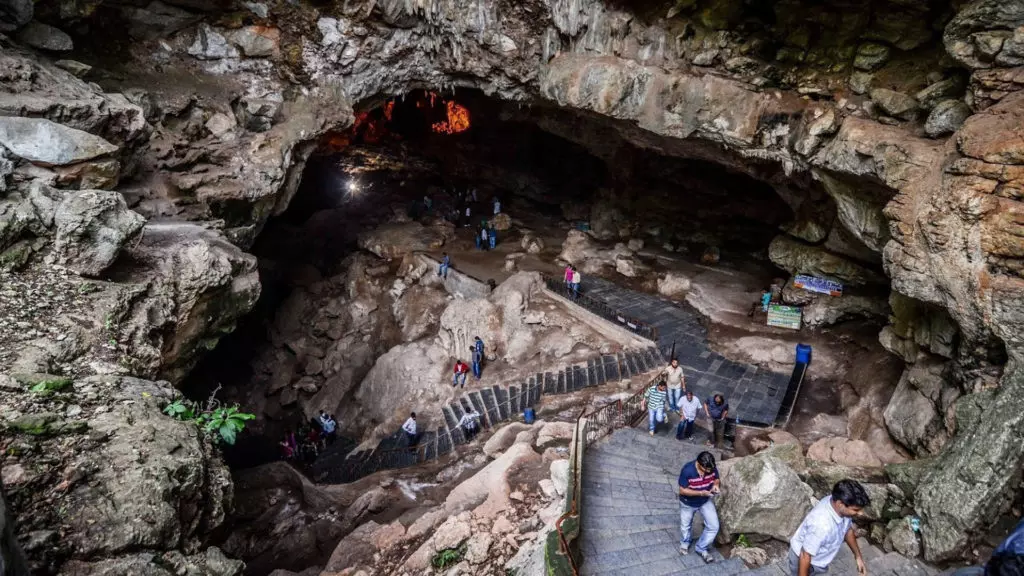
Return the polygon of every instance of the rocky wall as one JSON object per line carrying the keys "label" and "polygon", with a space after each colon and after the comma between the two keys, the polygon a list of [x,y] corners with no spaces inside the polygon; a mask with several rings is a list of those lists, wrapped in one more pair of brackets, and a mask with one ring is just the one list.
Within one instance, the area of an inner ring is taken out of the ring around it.
{"label": "rocky wall", "polygon": [[[826,211],[781,238],[776,258],[794,272],[825,262],[848,263],[826,240],[838,226],[870,253],[881,251],[884,278],[897,293],[946,310],[959,334],[950,375],[941,385],[952,393],[996,389],[989,417],[970,430],[943,421],[951,440],[930,448],[944,464],[925,478],[914,500],[924,520],[924,553],[933,560],[953,557],[1005,506],[1012,475],[1024,458],[1016,392],[1024,322],[1024,253],[1019,234],[1021,142],[1021,40],[1024,6],[1019,0],[976,0],[955,8],[942,2],[874,2],[811,8],[796,0],[776,3],[771,16],[747,13],[738,1],[683,2],[635,12],[597,2],[386,1],[325,6],[279,2],[205,5],[174,0],[161,9],[100,1],[59,8],[52,2],[6,2],[0,16],[5,36],[0,49],[0,261],[28,271],[51,265],[102,279],[100,295],[81,299],[78,327],[51,334],[6,330],[3,353],[30,371],[68,370],[77,376],[108,372],[180,379],[254,303],[259,290],[252,258],[244,253],[269,218],[286,210],[312,142],[321,133],[353,123],[352,108],[417,88],[473,87],[502,100],[567,107],[584,119],[603,116],[628,141],[683,157],[715,161],[775,184],[812,175],[836,205],[836,226]],[[105,41],[95,14],[124,19],[115,59],[75,48]],[[962,507],[954,473],[962,466],[987,475]]]}

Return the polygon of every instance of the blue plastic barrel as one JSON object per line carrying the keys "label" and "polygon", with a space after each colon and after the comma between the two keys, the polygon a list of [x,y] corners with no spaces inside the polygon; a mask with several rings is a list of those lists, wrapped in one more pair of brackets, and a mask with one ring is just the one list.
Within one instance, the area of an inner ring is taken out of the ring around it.
{"label": "blue plastic barrel", "polygon": [[798,363],[809,364],[811,359],[812,346],[800,343],[796,347],[796,362]]}
{"label": "blue plastic barrel", "polygon": [[535,420],[535,413],[533,408],[526,408],[524,411],[524,420],[526,424],[533,424]]}

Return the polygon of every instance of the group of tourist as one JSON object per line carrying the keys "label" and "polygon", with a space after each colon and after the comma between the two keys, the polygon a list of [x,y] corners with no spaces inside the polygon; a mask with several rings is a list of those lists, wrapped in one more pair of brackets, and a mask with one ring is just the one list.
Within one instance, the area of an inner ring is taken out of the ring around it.
{"label": "group of tourist", "polygon": [[579,296],[581,280],[581,276],[576,267],[572,265],[568,265],[564,271],[564,279],[567,292],[571,293],[575,297]]}
{"label": "group of tourist", "polygon": [[328,414],[321,410],[318,418],[300,426],[297,431],[287,430],[279,444],[282,456],[286,460],[297,460],[305,462],[312,462],[328,445],[333,443],[336,438],[337,430],[337,422],[333,414]]}
{"label": "group of tourist", "polygon": [[702,411],[712,423],[713,441],[714,447],[721,448],[724,442],[725,425],[730,407],[722,394],[715,394],[702,403],[686,386],[685,374],[677,359],[673,359],[662,375],[662,379],[646,390],[642,402],[642,408],[647,411],[649,434],[654,435],[657,424],[666,422],[668,413],[674,412],[681,417],[675,433],[677,440],[691,440],[697,418]]}
{"label": "group of tourist", "polygon": [[494,250],[497,244],[497,230],[485,220],[483,220],[475,236],[476,249],[485,251]]}

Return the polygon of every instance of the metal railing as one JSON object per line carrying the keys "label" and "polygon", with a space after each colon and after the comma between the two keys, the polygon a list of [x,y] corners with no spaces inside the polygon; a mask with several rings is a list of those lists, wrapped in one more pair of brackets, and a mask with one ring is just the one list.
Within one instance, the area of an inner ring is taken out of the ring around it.
{"label": "metal railing", "polygon": [[611,321],[644,338],[657,342],[659,334],[656,327],[624,313],[612,307],[605,303],[588,296],[581,290],[577,292],[570,289],[563,280],[557,279],[548,275],[542,275],[543,279],[548,290],[566,298],[575,304],[607,320]]}
{"label": "metal railing", "polygon": [[[616,429],[635,425],[646,413],[644,406],[644,395],[650,387],[663,378],[660,372],[636,392],[628,397],[611,402],[591,410],[582,412],[576,422],[571,450],[569,475],[571,486],[567,491],[567,499],[565,511],[555,524],[559,552],[566,558],[570,570],[573,576],[578,576],[578,554],[574,550],[574,542],[581,532],[582,488],[580,484],[584,454],[587,447]],[[565,523],[571,519],[572,530],[565,530]]]}

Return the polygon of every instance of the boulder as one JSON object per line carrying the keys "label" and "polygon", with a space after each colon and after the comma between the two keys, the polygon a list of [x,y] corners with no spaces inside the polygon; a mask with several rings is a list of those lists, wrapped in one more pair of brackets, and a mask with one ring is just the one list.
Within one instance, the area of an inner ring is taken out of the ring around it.
{"label": "boulder", "polygon": [[931,110],[941,102],[950,99],[955,99],[963,94],[964,87],[964,83],[957,75],[931,84],[914,95],[923,110]]}
{"label": "boulder", "polygon": [[55,241],[53,254],[57,262],[67,266],[79,274],[95,277],[112,264],[125,244],[139,233],[145,223],[144,217],[128,209],[122,196],[117,192],[96,190],[83,190],[69,196],[58,206],[54,217]]}
{"label": "boulder", "polygon": [[732,549],[732,556],[740,558],[749,568],[756,568],[766,565],[769,561],[769,557],[768,552],[764,549],[759,547],[743,546],[737,546]]}
{"label": "boulder", "polygon": [[819,295],[806,302],[802,311],[802,325],[808,327],[820,327],[833,325],[843,321],[855,318],[886,318],[889,308],[887,300],[883,297],[872,297],[848,294],[838,297],[833,297],[826,295]]}
{"label": "boulder", "polygon": [[514,444],[519,433],[530,430],[535,426],[516,422],[512,422],[503,426],[493,433],[484,445],[483,450],[484,454],[494,459]]}
{"label": "boulder", "polygon": [[[429,340],[424,340],[395,346],[379,357],[357,389],[355,397],[361,403],[363,416],[378,422],[389,422],[401,420],[420,405],[434,401],[446,388],[438,385],[450,378],[449,354]],[[423,426],[428,426],[430,422],[424,422]]]}
{"label": "boulder", "polygon": [[807,457],[818,461],[831,462],[847,466],[860,467],[879,467],[883,464],[867,443],[861,440],[851,440],[847,438],[834,437],[820,439],[812,444],[807,451]]}
{"label": "boulder", "polygon": [[762,534],[784,541],[790,538],[814,503],[812,489],[802,482],[796,472],[779,459],[764,452],[750,456],[728,460],[720,464],[722,494],[717,503],[723,534]]}
{"label": "boulder", "polygon": [[557,440],[570,440],[574,430],[574,424],[569,422],[563,422],[556,421],[544,423],[537,436],[535,445],[539,448],[550,442]]}
{"label": "boulder", "polygon": [[910,120],[915,117],[918,109],[918,102],[913,98],[900,92],[885,88],[875,88],[870,90],[869,94],[871,98],[885,114],[906,120]]}
{"label": "boulder", "polygon": [[17,32],[17,38],[20,42],[37,49],[55,52],[65,52],[73,49],[73,42],[70,36],[57,28],[37,21],[31,21]]}
{"label": "boulder", "polygon": [[957,130],[971,114],[970,108],[961,100],[944,100],[936,105],[931,111],[925,123],[925,131],[928,136],[935,138],[951,134]]}
{"label": "boulder", "polygon": [[909,558],[915,558],[919,556],[921,551],[920,539],[917,533],[913,529],[910,522],[910,517],[891,520],[886,527],[886,535],[883,548],[887,551],[892,551]]}
{"label": "boulder", "polygon": [[855,94],[863,94],[868,93],[871,88],[871,84],[875,75],[865,72],[856,71],[851,74],[849,81],[850,90]]}
{"label": "boulder", "polygon": [[15,155],[31,162],[47,166],[59,166],[85,161],[116,152],[118,147],[98,136],[41,118],[0,117],[0,144]]}
{"label": "boulder", "polygon": [[512,225],[511,217],[505,213],[500,213],[495,215],[489,220],[489,224],[497,231],[506,231],[511,229]]}
{"label": "boulder", "polygon": [[531,232],[527,232],[523,236],[520,243],[522,249],[531,254],[537,254],[543,251],[546,246],[544,240]]}
{"label": "boulder", "polygon": [[631,278],[638,276],[639,272],[641,271],[642,267],[635,258],[623,255],[615,256],[615,268],[618,273]]}
{"label": "boulder", "polygon": [[271,92],[260,95],[245,95],[234,102],[233,111],[239,125],[252,132],[266,132],[276,123],[283,103],[281,94]]}
{"label": "boulder", "polygon": [[669,272],[657,279],[657,287],[658,293],[669,298],[674,298],[679,299],[684,298],[691,287],[691,280],[687,277],[675,272]]}
{"label": "boulder", "polygon": [[280,33],[279,29],[263,26],[247,26],[227,33],[227,39],[241,50],[246,57],[268,57],[277,54],[280,40]]}
{"label": "boulder", "polygon": [[193,42],[189,47],[187,53],[200,60],[214,60],[226,58],[237,58],[239,54],[237,49],[229,43],[223,35],[212,28],[207,23],[201,23],[197,29],[195,38]]}
{"label": "boulder", "polygon": [[492,535],[487,532],[478,532],[468,539],[466,547],[465,559],[472,565],[482,564],[488,559],[493,539]]}
{"label": "boulder", "polygon": [[550,467],[550,478],[556,490],[559,495],[564,495],[567,489],[570,466],[568,459],[559,459],[551,462]]}
{"label": "boulder", "polygon": [[27,24],[32,20],[34,13],[34,4],[33,0],[4,0],[0,5],[0,32],[11,32]]}
{"label": "boulder", "polygon": [[882,44],[872,42],[868,42],[860,45],[857,49],[853,64],[856,69],[871,72],[880,68],[889,60],[890,54],[890,48]]}
{"label": "boulder", "polygon": [[959,395],[959,390],[954,386],[946,386],[944,376],[945,364],[929,358],[914,364],[905,370],[883,414],[885,425],[894,439],[917,456],[936,455],[949,438],[949,433],[946,427],[946,411]]}
{"label": "boulder", "polygon": [[427,227],[417,222],[409,222],[394,224],[385,224],[373,230],[358,234],[358,243],[360,247],[382,258],[389,259],[401,257],[412,252],[434,250],[440,248],[445,242],[445,236],[435,227]]}

